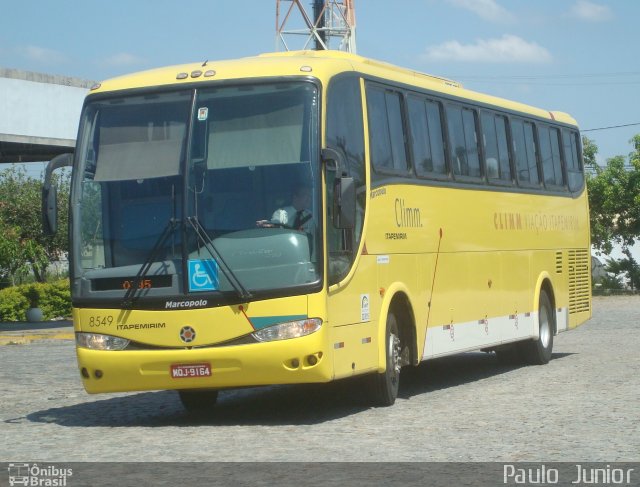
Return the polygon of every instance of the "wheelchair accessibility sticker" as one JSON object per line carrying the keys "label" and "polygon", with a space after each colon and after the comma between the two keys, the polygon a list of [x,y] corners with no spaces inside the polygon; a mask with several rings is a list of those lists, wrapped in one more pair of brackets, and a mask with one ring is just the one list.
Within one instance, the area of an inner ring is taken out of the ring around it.
{"label": "wheelchair accessibility sticker", "polygon": [[204,260],[188,260],[189,291],[193,292],[202,291],[214,291],[218,289],[219,285],[219,279],[218,266],[215,260],[210,259]]}

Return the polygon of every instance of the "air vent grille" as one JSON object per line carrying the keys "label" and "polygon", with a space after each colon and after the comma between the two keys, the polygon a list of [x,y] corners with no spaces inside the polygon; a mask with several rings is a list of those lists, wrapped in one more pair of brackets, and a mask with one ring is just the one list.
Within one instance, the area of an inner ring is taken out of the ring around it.
{"label": "air vent grille", "polygon": [[568,255],[569,285],[569,310],[570,314],[590,311],[590,296],[589,253],[587,249],[578,249],[574,250],[569,250]]}
{"label": "air vent grille", "polygon": [[563,255],[562,251],[557,251],[555,257],[555,270],[556,274],[562,274],[563,270]]}

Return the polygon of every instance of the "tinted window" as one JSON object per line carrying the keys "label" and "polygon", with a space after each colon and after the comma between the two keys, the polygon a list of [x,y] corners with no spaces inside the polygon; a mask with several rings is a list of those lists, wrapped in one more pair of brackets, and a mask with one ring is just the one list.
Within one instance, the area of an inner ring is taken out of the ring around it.
{"label": "tinted window", "polygon": [[392,169],[393,163],[386,110],[386,104],[384,91],[377,89],[367,89],[367,100],[369,131],[369,135],[371,159],[373,166],[377,169]]}
{"label": "tinted window", "polygon": [[407,162],[402,112],[402,101],[400,93],[377,88],[369,87],[367,91],[367,100],[371,157],[373,165],[376,169],[384,172],[407,173]]}
{"label": "tinted window", "polygon": [[410,97],[408,103],[409,118],[412,136],[412,145],[416,174],[421,175],[446,174],[446,168],[440,112],[440,104],[415,97]]}
{"label": "tinted window", "polygon": [[361,96],[359,80],[355,78],[344,78],[334,81],[330,86],[327,101],[327,115],[326,130],[327,146],[336,150],[342,155],[349,171],[349,175],[355,178],[357,187],[365,185],[364,160],[364,137]]}
{"label": "tinted window", "polygon": [[560,154],[559,137],[559,130],[551,127],[541,126],[538,131],[539,134],[540,154],[545,185],[559,186],[563,186],[564,184]]}
{"label": "tinted window", "polygon": [[472,110],[456,106],[447,106],[447,121],[449,130],[450,146],[450,153],[452,164],[452,168],[455,175],[477,177],[481,176],[478,146],[478,139],[476,131],[475,112]]}
{"label": "tinted window", "polygon": [[511,181],[511,173],[508,149],[506,126],[506,117],[485,112],[482,115],[482,122],[483,140],[485,152],[485,161],[487,176],[491,179],[498,180]]}
{"label": "tinted window", "polygon": [[393,158],[393,168],[398,171],[406,172],[407,168],[407,161],[402,113],[401,97],[400,93],[387,91],[385,94],[390,135]]}
{"label": "tinted window", "polygon": [[570,191],[576,191],[582,188],[583,182],[583,172],[578,144],[577,133],[569,130],[563,130],[563,138],[564,152],[567,169],[567,173]]}
{"label": "tinted window", "polygon": [[532,123],[519,120],[512,120],[512,134],[515,158],[518,181],[525,184],[538,184],[539,180],[536,157],[534,131]]}
{"label": "tinted window", "polygon": [[[351,77],[335,80],[330,85],[327,97],[327,111],[326,132],[327,146],[339,152],[346,164],[349,175],[354,178],[356,187],[356,223],[353,233],[333,227],[333,204],[327,204],[327,236],[329,280],[330,284],[336,283],[348,273],[352,263],[361,238],[366,202],[366,185],[364,157],[364,135],[360,83],[358,78]],[[327,182],[326,189],[328,203],[333,201],[334,180],[336,172],[326,171]]]}

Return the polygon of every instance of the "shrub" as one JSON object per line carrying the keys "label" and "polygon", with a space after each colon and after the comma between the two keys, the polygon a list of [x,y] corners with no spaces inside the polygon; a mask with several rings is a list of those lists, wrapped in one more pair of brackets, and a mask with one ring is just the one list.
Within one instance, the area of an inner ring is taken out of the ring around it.
{"label": "shrub", "polygon": [[70,292],[70,285],[68,279],[63,279],[51,283],[41,284],[43,291],[40,296],[40,307],[43,311],[44,319],[48,320],[58,318],[62,318],[70,316],[72,312]]}
{"label": "shrub", "polygon": [[25,320],[27,309],[36,306],[42,309],[44,320],[67,317],[71,315],[70,285],[67,278],[50,283],[35,283],[7,288],[0,291],[0,322],[19,321]]}
{"label": "shrub", "polygon": [[21,321],[25,319],[25,313],[29,306],[29,301],[21,291],[16,287],[11,287],[0,290],[0,321],[4,322],[17,321]]}

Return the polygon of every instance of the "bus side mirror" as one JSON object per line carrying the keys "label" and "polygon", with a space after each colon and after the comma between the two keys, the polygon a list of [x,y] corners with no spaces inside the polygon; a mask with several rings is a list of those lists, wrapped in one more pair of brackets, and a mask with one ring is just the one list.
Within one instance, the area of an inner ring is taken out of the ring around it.
{"label": "bus side mirror", "polygon": [[52,181],[53,172],[57,169],[67,166],[72,166],[73,160],[73,155],[68,153],[57,156],[50,161],[46,168],[44,181],[42,189],[42,216],[43,232],[47,235],[52,235],[56,233],[57,229],[57,186]]}

